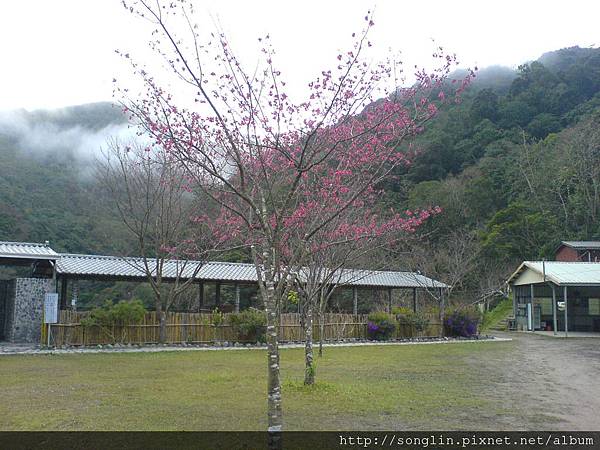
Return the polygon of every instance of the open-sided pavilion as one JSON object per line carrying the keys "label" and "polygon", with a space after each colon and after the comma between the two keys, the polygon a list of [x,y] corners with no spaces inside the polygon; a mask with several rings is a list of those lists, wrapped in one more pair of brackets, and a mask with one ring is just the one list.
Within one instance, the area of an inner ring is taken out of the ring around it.
{"label": "open-sided pavilion", "polygon": [[[14,311],[35,309],[36,313],[20,315],[38,318],[41,323],[41,298],[33,301],[20,300],[17,286],[26,285],[27,296],[31,297],[31,285],[42,284],[42,288],[32,290],[59,293],[60,308],[64,309],[76,304],[79,293],[79,280],[146,282],[147,278],[147,269],[156,276],[157,266],[155,260],[132,257],[59,253],[52,250],[47,243],[0,242],[0,264],[25,266],[30,268],[29,282],[23,284],[4,282],[4,292],[0,285],[0,328],[15,327],[17,319]],[[161,277],[166,283],[193,278],[192,283],[198,286],[198,311],[204,310],[206,285],[214,284],[214,297],[210,304],[221,307],[221,286],[230,285],[235,287],[234,311],[239,310],[241,301],[241,286],[257,286],[257,272],[254,264],[208,261],[166,260],[162,266]],[[442,292],[448,285],[415,272],[356,270],[347,268],[336,279],[339,286],[353,290],[353,313],[357,314],[359,290],[373,290],[386,291],[390,310],[392,305],[392,292],[397,289],[412,291],[413,308],[417,309],[417,290],[434,290]],[[71,298],[66,297],[70,290]]]}

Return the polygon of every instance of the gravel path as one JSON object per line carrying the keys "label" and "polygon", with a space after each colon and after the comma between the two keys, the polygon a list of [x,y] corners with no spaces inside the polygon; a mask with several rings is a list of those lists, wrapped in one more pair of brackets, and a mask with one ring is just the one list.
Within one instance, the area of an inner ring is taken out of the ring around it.
{"label": "gravel path", "polygon": [[[121,353],[157,352],[170,351],[221,351],[244,350],[266,350],[266,345],[233,345],[219,346],[177,345],[115,346],[79,347],[53,349],[43,348],[26,344],[20,344],[0,343],[0,356],[32,354],[46,354]],[[323,343],[324,347],[380,346],[385,345],[425,345],[482,342],[493,341],[498,343],[512,340],[506,337],[494,337],[490,336],[476,339],[419,340],[394,342],[349,342]],[[289,344],[280,344],[280,348],[304,348],[304,343],[291,343]],[[314,343],[316,348],[319,343]]]}
{"label": "gravel path", "polygon": [[490,358],[483,370],[489,381],[489,396],[504,405],[511,413],[498,418],[498,428],[584,430],[600,430],[600,339],[546,337],[528,333],[504,333],[497,336],[513,338],[513,351],[507,355]]}

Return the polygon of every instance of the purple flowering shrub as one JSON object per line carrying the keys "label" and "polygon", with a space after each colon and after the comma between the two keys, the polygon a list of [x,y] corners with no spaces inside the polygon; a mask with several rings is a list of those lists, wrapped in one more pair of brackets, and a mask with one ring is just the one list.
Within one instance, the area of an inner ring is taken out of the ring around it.
{"label": "purple flowering shrub", "polygon": [[389,340],[395,337],[395,335],[397,324],[393,317],[383,312],[369,313],[367,327],[367,335],[368,339],[373,340],[382,341]]}
{"label": "purple flowering shrub", "polygon": [[458,309],[445,316],[444,325],[446,336],[457,337],[470,337],[478,334],[478,325],[480,321],[480,315],[476,310],[462,309]]}

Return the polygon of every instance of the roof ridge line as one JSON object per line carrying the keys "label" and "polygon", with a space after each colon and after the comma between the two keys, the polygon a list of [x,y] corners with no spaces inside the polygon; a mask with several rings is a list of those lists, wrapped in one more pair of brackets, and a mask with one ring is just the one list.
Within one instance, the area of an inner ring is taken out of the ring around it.
{"label": "roof ridge line", "polygon": [[[145,258],[141,256],[130,256],[108,255],[89,254],[77,253],[58,253],[58,257],[74,257],[92,259],[113,259],[117,260],[132,259],[140,260]],[[216,261],[214,260],[206,261],[190,259],[186,260],[185,259],[165,258],[166,261],[179,261],[196,262],[206,264],[218,264],[241,265],[255,265],[252,263],[235,262],[221,261]],[[147,257],[147,259],[155,259],[152,257]]]}

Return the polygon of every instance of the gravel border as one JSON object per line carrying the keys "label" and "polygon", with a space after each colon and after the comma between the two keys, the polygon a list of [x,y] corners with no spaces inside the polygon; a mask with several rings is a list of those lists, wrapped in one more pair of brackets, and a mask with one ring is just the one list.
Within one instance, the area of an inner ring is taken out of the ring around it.
{"label": "gravel border", "polygon": [[[224,351],[247,350],[266,350],[266,345],[231,343],[225,342],[220,345],[199,345],[189,344],[175,345],[171,344],[133,345],[124,345],[120,344],[110,345],[99,345],[95,347],[44,348],[39,346],[29,346],[14,344],[8,344],[0,345],[0,356],[9,355],[24,355],[35,354],[42,355],[117,353],[142,353],[188,351]],[[474,343],[483,342],[503,342],[512,341],[511,338],[488,336],[480,336],[476,338],[436,338],[432,339],[418,338],[390,342],[358,341],[328,342],[323,344],[323,347],[348,347],[371,346],[391,346],[414,345],[447,344]],[[304,343],[298,342],[294,343],[280,344],[280,349],[304,348]],[[314,347],[318,348],[318,343],[314,342]]]}

